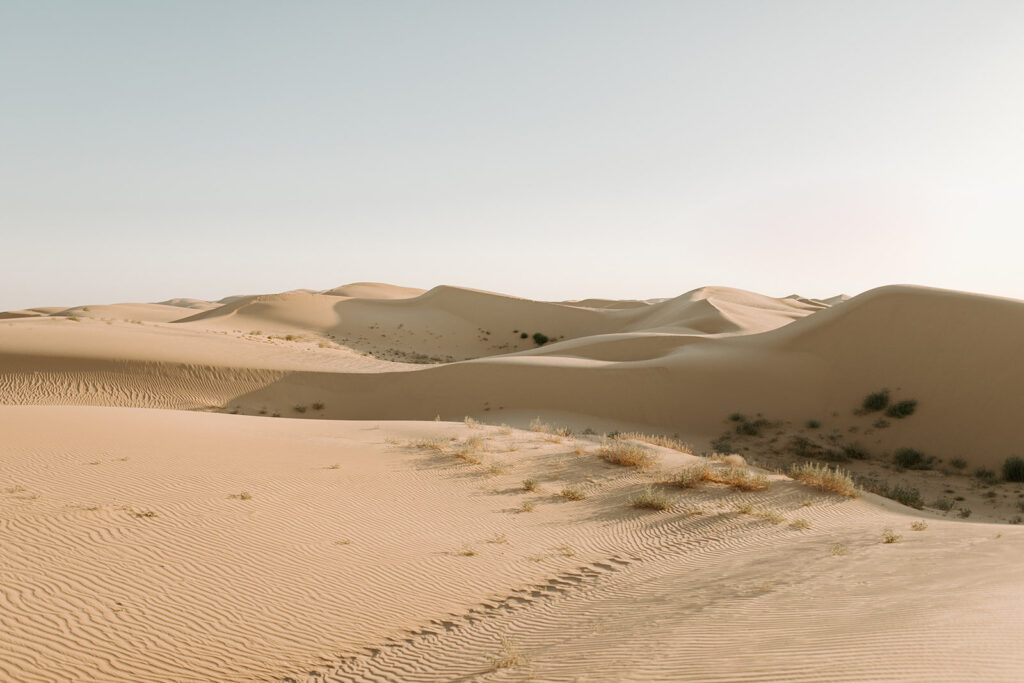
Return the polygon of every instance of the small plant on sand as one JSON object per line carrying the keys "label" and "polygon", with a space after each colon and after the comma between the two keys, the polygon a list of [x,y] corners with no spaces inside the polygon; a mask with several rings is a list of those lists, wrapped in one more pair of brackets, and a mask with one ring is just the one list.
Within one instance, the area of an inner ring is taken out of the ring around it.
{"label": "small plant on sand", "polygon": [[238,494],[233,494],[228,497],[239,500],[247,501],[253,498],[252,494],[248,491],[243,491]]}
{"label": "small plant on sand", "polygon": [[706,480],[711,467],[708,463],[704,462],[699,463],[685,468],[676,474],[676,476],[669,482],[673,485],[680,488],[695,488],[699,486]]}
{"label": "small plant on sand", "polygon": [[757,513],[758,517],[776,525],[782,523],[786,519],[780,514],[773,510],[764,510]]}
{"label": "small plant on sand", "polygon": [[1015,456],[1011,456],[1006,459],[1003,464],[1003,478],[1009,482],[1024,482],[1024,459]]}
{"label": "small plant on sand", "polygon": [[301,414],[306,412],[308,408],[304,405],[296,405],[292,407],[294,411]]}
{"label": "small plant on sand", "polygon": [[931,469],[932,458],[926,456],[919,451],[911,448],[900,448],[894,453],[893,462],[899,467],[906,469],[916,469],[920,470]]}
{"label": "small plant on sand", "polygon": [[617,439],[603,439],[600,447],[599,454],[606,461],[616,465],[634,467],[643,470],[647,469],[657,462],[650,450],[634,442]]}
{"label": "small plant on sand", "polygon": [[522,488],[527,491],[536,492],[540,487],[539,481],[533,478],[527,478],[522,483]]}
{"label": "small plant on sand", "polygon": [[862,404],[862,410],[865,412],[877,412],[885,409],[889,404],[889,390],[881,390],[883,391],[874,392],[868,395],[864,400]]}
{"label": "small plant on sand", "polygon": [[971,509],[965,507],[958,510],[958,517],[965,519],[970,517],[972,513]]}
{"label": "small plant on sand", "polygon": [[480,422],[469,416],[466,416],[464,419],[465,426],[471,429],[481,429],[482,427]]}
{"label": "small plant on sand", "polygon": [[734,505],[735,510],[741,514],[753,514],[754,509],[753,505],[747,502],[741,502]]}
{"label": "small plant on sand", "polygon": [[922,509],[925,505],[918,489],[902,483],[898,483],[890,488],[883,495],[904,505],[917,509]]}
{"label": "small plant on sand", "polygon": [[668,510],[671,506],[671,501],[667,496],[660,492],[656,491],[651,487],[647,487],[639,494],[630,500],[632,507],[639,509],[647,509],[661,511]]}
{"label": "small plant on sand", "polygon": [[794,520],[790,523],[790,527],[802,530],[809,529],[811,525],[807,520],[802,518],[799,518]]}
{"label": "small plant on sand", "polygon": [[913,399],[909,399],[900,401],[892,405],[887,409],[886,414],[889,417],[896,419],[902,419],[911,415],[916,411],[917,401]]}
{"label": "small plant on sand", "polygon": [[942,511],[947,512],[951,510],[954,506],[954,502],[946,498],[938,498],[933,505],[936,508]]}
{"label": "small plant on sand", "polygon": [[996,483],[998,478],[995,472],[984,467],[980,467],[975,469],[974,475],[984,483],[990,485]]}
{"label": "small plant on sand", "polygon": [[542,346],[549,341],[549,337],[542,333],[538,332],[534,333],[532,338],[537,346]]}
{"label": "small plant on sand", "polygon": [[810,429],[817,429],[821,427],[820,421],[813,419],[807,421],[806,426]]}
{"label": "small plant on sand", "polygon": [[950,465],[959,470],[963,470],[967,467],[967,463],[965,459],[957,457],[950,460]]}
{"label": "small plant on sand", "polygon": [[887,527],[888,528],[883,529],[883,542],[887,544],[891,544],[899,542],[902,538],[902,535],[898,534],[891,528]]}
{"label": "small plant on sand", "polygon": [[523,333],[520,333],[520,338],[523,339],[527,339],[529,336],[529,334],[525,332],[521,332]]}
{"label": "small plant on sand", "polygon": [[321,402],[313,402],[311,408],[316,411],[321,411],[325,408],[325,404]]}
{"label": "small plant on sand", "polygon": [[575,501],[580,501],[586,499],[586,493],[580,486],[570,485],[565,487],[560,491],[560,495],[568,500]]}
{"label": "small plant on sand", "polygon": [[514,641],[508,636],[503,633],[500,637],[500,654],[492,663],[492,670],[515,667],[525,662],[524,657],[519,653]]}
{"label": "small plant on sand", "polygon": [[539,417],[535,417],[530,423],[529,428],[531,432],[546,433],[550,433],[553,431],[551,425],[542,421]]}
{"label": "small plant on sand", "polygon": [[567,544],[562,544],[556,548],[560,556],[569,558],[570,557],[576,557],[576,552],[574,548]]}
{"label": "small plant on sand", "polygon": [[534,511],[536,507],[536,503],[532,501],[524,501],[519,508],[523,512],[530,512]]}
{"label": "small plant on sand", "polygon": [[619,435],[618,438],[628,440],[639,441],[674,450],[687,454],[693,454],[694,451],[692,446],[675,438],[659,435],[652,435],[639,432],[627,432]]}
{"label": "small plant on sand", "polygon": [[456,446],[453,453],[456,457],[472,464],[481,464],[482,460],[477,453],[483,449],[483,438],[476,436],[468,438]]}
{"label": "small plant on sand", "polygon": [[923,520],[919,520],[912,523],[910,528],[915,531],[921,531],[926,530],[928,526],[927,522]]}
{"label": "small plant on sand", "polygon": [[469,544],[465,544],[457,554],[461,556],[472,557],[478,554],[476,550]]}
{"label": "small plant on sand", "polygon": [[836,543],[830,547],[830,554],[833,556],[843,556],[848,554],[848,549],[846,545],[840,543]]}
{"label": "small plant on sand", "polygon": [[128,510],[128,514],[134,518],[139,519],[150,518],[154,518],[158,516],[157,513],[151,510]]}
{"label": "small plant on sand", "polygon": [[849,497],[859,497],[859,491],[849,473],[838,468],[833,469],[826,465],[805,462],[793,465],[790,469],[789,475],[796,480],[814,487]]}

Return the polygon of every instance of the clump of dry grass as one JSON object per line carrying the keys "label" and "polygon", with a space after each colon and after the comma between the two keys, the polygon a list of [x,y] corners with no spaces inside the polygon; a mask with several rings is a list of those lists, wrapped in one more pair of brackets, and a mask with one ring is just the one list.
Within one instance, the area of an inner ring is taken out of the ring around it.
{"label": "clump of dry grass", "polygon": [[814,487],[848,497],[858,497],[860,493],[850,474],[844,470],[817,463],[806,462],[793,465],[789,471],[789,476],[798,481]]}
{"label": "clump of dry grass", "polygon": [[680,488],[694,488],[705,482],[721,483],[745,491],[759,491],[769,489],[770,481],[766,475],[751,472],[748,468],[741,466],[730,466],[726,467],[714,466],[707,462],[701,462],[681,470],[669,483]]}
{"label": "clump of dry grass", "polygon": [[801,529],[801,530],[810,528],[810,524],[807,520],[802,518],[794,519],[790,524],[791,527],[797,529]]}
{"label": "clump of dry grass", "polygon": [[229,496],[230,498],[245,501],[250,500],[253,498],[252,494],[248,491],[243,491],[238,494],[233,494]]}
{"label": "clump of dry grass", "polygon": [[431,451],[438,453],[446,453],[448,444],[453,440],[451,438],[447,438],[437,437],[439,438],[422,439],[410,441],[406,445],[412,448]]}
{"label": "clump of dry grass", "polygon": [[586,493],[580,486],[570,485],[563,488],[560,492],[561,496],[569,500],[576,501],[580,501],[586,499]]}
{"label": "clump of dry grass", "polygon": [[466,416],[464,419],[464,423],[468,428],[473,429],[481,429],[482,427],[481,423],[470,416]]}
{"label": "clump of dry grass", "polygon": [[494,462],[487,467],[487,472],[492,475],[498,475],[505,474],[511,471],[513,468],[511,464],[503,462]]}
{"label": "clump of dry grass", "polygon": [[572,547],[567,544],[564,544],[557,547],[556,549],[561,557],[576,557],[576,551]]}
{"label": "clump of dry grass", "polygon": [[887,544],[891,544],[899,542],[902,538],[902,535],[898,534],[891,528],[887,527],[888,528],[883,529],[883,542]]}
{"label": "clump of dry grass", "polygon": [[740,503],[736,503],[734,507],[739,514],[753,514],[754,508],[752,504],[745,502]]}
{"label": "clump of dry grass", "polygon": [[600,457],[609,462],[616,465],[634,467],[645,470],[654,465],[657,461],[653,454],[646,448],[634,442],[612,439],[603,439],[599,452]]}
{"label": "clump of dry grass", "polygon": [[523,489],[527,491],[534,492],[538,491],[540,487],[540,482],[533,478],[528,478],[523,481],[522,484]]}
{"label": "clump of dry grass", "polygon": [[547,433],[551,433],[553,430],[551,425],[542,421],[539,417],[535,417],[530,423],[529,428],[531,432]]}
{"label": "clump of dry grass", "polygon": [[709,471],[711,469],[709,464],[704,462],[684,468],[669,482],[673,485],[680,488],[696,488],[705,481]]}
{"label": "clump of dry grass", "polygon": [[830,554],[834,556],[842,556],[848,554],[848,547],[841,543],[837,543],[832,545],[830,550]]}
{"label": "clump of dry grass", "polygon": [[478,455],[479,451],[484,450],[484,439],[478,436],[466,438],[463,442],[456,445],[453,451],[454,456],[466,462],[473,464],[482,464],[482,458]]}
{"label": "clump of dry grass", "polygon": [[772,510],[764,510],[759,512],[758,512],[756,516],[769,522],[776,525],[780,524],[786,519],[776,511]]}
{"label": "clump of dry grass", "polygon": [[143,518],[154,518],[158,516],[157,513],[151,510],[128,510],[128,514],[134,518],[140,519]]}
{"label": "clump of dry grass", "polygon": [[532,512],[536,507],[536,503],[532,501],[524,501],[519,508],[523,512]]}
{"label": "clump of dry grass", "polygon": [[928,528],[928,524],[923,520],[912,522],[911,526],[912,530],[918,531],[922,531]]}
{"label": "clump of dry grass", "polygon": [[503,423],[498,429],[498,433],[502,435],[510,435],[512,432],[512,428],[508,425]]}
{"label": "clump of dry grass", "polygon": [[639,509],[647,509],[661,511],[669,509],[673,502],[664,494],[655,490],[651,487],[647,487],[639,494],[630,500],[632,507]]}
{"label": "clump of dry grass", "polygon": [[639,432],[620,433],[617,437],[619,439],[639,441],[689,454],[694,454],[692,446],[677,439],[661,435],[656,435],[646,434]]}
{"label": "clump of dry grass", "polygon": [[461,549],[458,553],[458,555],[468,557],[475,556],[479,553],[470,545],[466,544]]}
{"label": "clump of dry grass", "polygon": [[556,434],[552,434],[542,433],[541,438],[543,440],[552,443],[562,443],[563,439],[560,435]]}

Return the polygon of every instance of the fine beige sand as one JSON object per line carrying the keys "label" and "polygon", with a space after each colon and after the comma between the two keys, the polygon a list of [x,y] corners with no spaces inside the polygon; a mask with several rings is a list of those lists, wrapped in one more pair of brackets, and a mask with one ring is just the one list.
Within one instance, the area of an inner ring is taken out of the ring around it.
{"label": "fine beige sand", "polygon": [[[1024,454],[1015,419],[1024,411],[1024,302],[909,286],[888,286],[850,298],[772,297],[712,286],[666,300],[541,302],[445,285],[426,291],[377,283],[356,283],[327,290],[143,303],[42,307],[0,314],[0,679],[13,681],[492,680],[595,681],[644,680],[1021,680],[1024,636],[1024,484],[998,480],[1005,458]],[[865,488],[852,498],[790,479],[787,467],[803,461],[848,469]],[[914,413],[901,418],[860,410],[865,395],[887,388],[893,401],[915,399]],[[719,474],[688,489],[667,484],[693,466]],[[906,447],[922,452],[929,469],[902,469],[892,457]],[[642,467],[609,462],[609,451],[643,455]],[[897,487],[920,494],[913,508],[891,499]],[[757,486],[729,485],[728,474],[761,480]],[[636,507],[645,496],[663,509]]]}

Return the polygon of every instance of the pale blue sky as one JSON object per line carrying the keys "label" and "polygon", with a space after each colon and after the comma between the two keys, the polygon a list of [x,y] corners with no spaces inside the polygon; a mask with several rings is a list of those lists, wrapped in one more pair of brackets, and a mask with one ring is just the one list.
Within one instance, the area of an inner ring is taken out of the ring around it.
{"label": "pale blue sky", "polygon": [[0,228],[3,252],[0,308],[153,300],[177,296],[205,298],[372,280],[422,287],[451,283],[539,298],[672,296],[705,284],[731,285],[773,295],[855,293],[883,283],[907,282],[1024,297],[1024,1],[671,2],[633,1],[416,2],[0,0]]}

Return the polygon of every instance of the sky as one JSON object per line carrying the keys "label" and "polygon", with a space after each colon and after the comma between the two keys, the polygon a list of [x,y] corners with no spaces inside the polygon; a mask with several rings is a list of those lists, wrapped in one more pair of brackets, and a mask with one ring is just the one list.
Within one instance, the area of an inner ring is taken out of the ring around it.
{"label": "sky", "polygon": [[704,285],[727,285],[776,296],[852,294],[890,283],[911,283],[1024,298],[1024,2],[979,0],[735,1],[580,0],[451,1],[177,0],[173,2],[0,0],[0,310],[272,292],[372,280],[422,288],[450,284],[543,299],[671,297]]}

